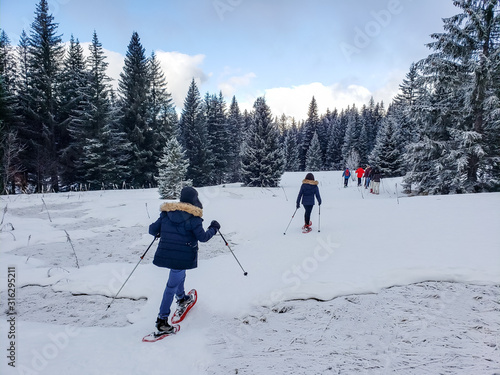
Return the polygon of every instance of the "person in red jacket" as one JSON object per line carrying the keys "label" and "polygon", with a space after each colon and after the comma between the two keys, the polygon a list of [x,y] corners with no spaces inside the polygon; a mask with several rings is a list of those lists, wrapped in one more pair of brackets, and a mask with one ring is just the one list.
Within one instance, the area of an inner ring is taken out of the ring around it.
{"label": "person in red jacket", "polygon": [[355,172],[358,179],[358,187],[361,186],[362,182],[362,178],[364,174],[364,169],[362,167],[358,167],[358,168]]}

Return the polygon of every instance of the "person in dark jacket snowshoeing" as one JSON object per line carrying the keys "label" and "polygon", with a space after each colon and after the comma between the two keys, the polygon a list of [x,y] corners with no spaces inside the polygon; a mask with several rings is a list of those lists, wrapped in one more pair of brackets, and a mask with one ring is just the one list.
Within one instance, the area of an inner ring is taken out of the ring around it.
{"label": "person in dark jacket snowshoeing", "polygon": [[302,183],[297,199],[296,204],[296,209],[300,208],[301,198],[302,200],[302,204],[305,209],[305,213],[304,217],[305,223],[303,229],[310,229],[311,225],[310,217],[315,201],[315,196],[320,206],[322,202],[320,195],[318,185],[318,181],[314,181],[314,176],[312,173],[308,173]]}
{"label": "person in dark jacket snowshoeing", "polygon": [[156,324],[157,329],[161,332],[171,332],[173,328],[168,322],[172,302],[175,294],[179,306],[190,304],[190,296],[185,294],[184,285],[186,270],[197,268],[198,242],[206,242],[212,238],[221,227],[217,221],[212,221],[206,232],[203,228],[202,223],[203,206],[199,200],[197,191],[191,187],[184,187],[181,192],[180,203],[163,203],[160,208],[161,212],[158,220],[149,226],[149,233],[160,238],[153,262],[156,266],[170,269],[168,280],[164,292]]}

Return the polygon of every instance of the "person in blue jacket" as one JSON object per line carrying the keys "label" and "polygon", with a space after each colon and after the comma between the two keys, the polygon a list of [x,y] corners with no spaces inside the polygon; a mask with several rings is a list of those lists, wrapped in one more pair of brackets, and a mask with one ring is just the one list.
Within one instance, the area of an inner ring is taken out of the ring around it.
{"label": "person in blue jacket", "polygon": [[296,205],[297,209],[300,208],[301,198],[303,207],[304,205],[305,213],[304,218],[305,222],[304,229],[309,228],[312,224],[310,220],[311,213],[316,200],[314,198],[315,196],[320,206],[322,202],[320,195],[318,185],[318,181],[315,181],[313,173],[308,173],[303,181],[297,198]]}
{"label": "person in blue jacket", "polygon": [[344,177],[344,187],[347,188],[348,186],[348,184],[350,176],[350,172],[349,168],[346,168],[343,173],[342,177]]}
{"label": "person in blue jacket", "polygon": [[175,294],[179,306],[187,305],[190,301],[190,296],[185,294],[184,285],[187,270],[197,268],[198,242],[206,242],[212,238],[220,228],[219,222],[213,220],[206,232],[202,225],[203,206],[199,200],[197,191],[191,187],[184,187],[181,192],[180,202],[165,203],[160,206],[161,213],[159,219],[149,226],[149,233],[160,238],[153,262],[156,266],[170,269],[168,280],[163,295],[156,324],[157,329],[162,332],[170,332],[174,329],[168,322],[172,302]]}

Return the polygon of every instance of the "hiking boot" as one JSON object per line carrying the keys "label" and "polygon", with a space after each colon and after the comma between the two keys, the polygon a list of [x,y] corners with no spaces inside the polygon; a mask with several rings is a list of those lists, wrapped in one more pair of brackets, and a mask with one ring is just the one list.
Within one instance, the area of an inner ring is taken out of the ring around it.
{"label": "hiking boot", "polygon": [[187,294],[181,299],[177,300],[177,305],[178,303],[179,308],[184,308],[191,303],[194,298],[192,295],[188,294]]}
{"label": "hiking boot", "polygon": [[172,326],[168,323],[168,319],[165,319],[157,318],[156,325],[157,331],[167,333],[174,332],[174,327]]}

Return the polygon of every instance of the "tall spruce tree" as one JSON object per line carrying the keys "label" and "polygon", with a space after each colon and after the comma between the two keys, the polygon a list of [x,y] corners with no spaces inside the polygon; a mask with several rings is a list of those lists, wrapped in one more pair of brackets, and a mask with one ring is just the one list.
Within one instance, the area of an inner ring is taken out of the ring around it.
{"label": "tall spruce tree", "polygon": [[320,125],[320,121],[317,104],[315,97],[313,96],[308,109],[308,117],[304,125],[303,130],[303,134],[301,146],[300,159],[300,166],[302,171],[306,170],[305,169],[306,159],[306,155],[309,148],[311,144],[312,139],[315,133],[317,133]]}
{"label": "tall spruce tree", "polygon": [[327,151],[328,158],[327,159],[327,163],[330,169],[335,170],[339,170],[343,168],[343,164],[342,163],[343,159],[342,148],[345,137],[347,126],[347,120],[343,109],[340,114],[340,115],[333,117],[331,126],[330,130],[328,146]]}
{"label": "tall spruce tree", "polygon": [[300,164],[298,143],[297,139],[298,135],[298,131],[295,119],[292,119],[292,123],[290,127],[286,129],[285,136],[284,154],[285,160],[285,171],[290,171],[292,172],[299,171]]}
{"label": "tall spruce tree", "polygon": [[352,154],[352,151],[356,151],[357,155],[360,156],[359,144],[361,127],[360,124],[360,119],[359,112],[355,105],[354,105],[346,110],[346,119],[347,125],[344,140],[342,147],[342,153],[344,161],[344,165],[348,157],[348,156]]}
{"label": "tall spruce tree", "polygon": [[396,120],[390,113],[389,111],[388,116],[384,119],[382,127],[379,130],[375,146],[370,156],[370,164],[377,167],[384,177],[390,177],[401,176],[402,161],[401,152],[400,130]]}
{"label": "tall spruce tree", "polygon": [[16,90],[16,66],[13,48],[7,35],[4,31],[0,29],[0,132],[1,136],[0,141],[0,194],[5,193],[15,193],[16,188],[15,183],[15,175],[24,171],[20,159],[20,154],[24,147],[20,142],[18,136],[18,131],[19,121],[16,114],[18,106],[15,94]]}
{"label": "tall spruce tree", "polygon": [[166,144],[172,137],[177,135],[177,117],[172,97],[167,88],[167,81],[161,68],[160,63],[154,51],[148,60],[149,68],[149,72],[148,113],[148,128],[151,135],[151,148],[153,152],[153,158],[157,160],[162,156],[162,145]]}
{"label": "tall spruce tree", "polygon": [[248,132],[245,149],[243,157],[243,166],[242,170],[243,180],[246,186],[274,187],[278,186],[280,180],[284,170],[284,158],[279,143],[279,133],[275,123],[273,122],[270,109],[263,97],[259,97],[254,104],[253,123]]}
{"label": "tall spruce tree", "polygon": [[73,137],[72,129],[78,126],[82,120],[82,113],[88,109],[90,76],[86,68],[86,63],[81,45],[72,35],[67,53],[64,60],[61,74],[60,95],[59,100],[60,104],[59,119],[59,133],[58,137],[59,141],[59,154],[61,170],[61,184],[68,186],[75,182],[79,182],[81,176],[78,172],[78,168],[79,158],[82,156],[81,149],[74,146],[79,142]]}
{"label": "tall spruce tree", "polygon": [[194,186],[204,186],[209,184],[211,179],[210,152],[208,146],[208,134],[203,111],[203,107],[199,90],[193,77],[186,96],[179,124],[181,143],[185,150],[189,163],[187,174],[187,179],[192,180]]}
{"label": "tall spruce tree", "polygon": [[229,165],[228,164],[229,182],[236,182],[241,181],[241,159],[242,147],[244,136],[244,120],[239,108],[239,106],[235,96],[233,96],[229,109],[228,120],[228,126],[230,137],[227,147],[228,147]]}
{"label": "tall spruce tree", "polygon": [[315,133],[312,139],[311,144],[306,155],[306,164],[305,169],[308,171],[318,171],[322,170],[323,165],[321,148],[318,135],[319,134]]}
{"label": "tall spruce tree", "polygon": [[61,40],[61,36],[57,34],[57,25],[54,21],[54,17],[50,14],[47,0],[40,0],[35,12],[35,18],[31,26],[29,41],[28,101],[29,101],[26,120],[27,150],[31,161],[27,167],[33,177],[37,192],[50,189],[57,192],[59,188],[58,161],[58,125],[57,121],[59,109],[58,98],[58,88],[60,80],[61,64],[64,52]]}
{"label": "tall spruce tree", "polygon": [[227,174],[229,170],[230,148],[229,144],[230,138],[229,126],[226,113],[226,105],[222,93],[215,95],[206,94],[205,101],[205,116],[208,135],[208,140],[210,151],[210,161],[212,173],[211,182],[216,184],[220,184],[227,181]]}
{"label": "tall spruce tree", "polygon": [[131,144],[130,164],[132,184],[136,186],[141,186],[148,187],[154,184],[154,176],[156,173],[156,161],[153,154],[155,133],[149,127],[148,118],[149,70],[148,60],[145,55],[145,51],[140,41],[140,38],[137,32],[133,32],[125,58],[123,71],[120,75],[119,84],[119,92],[121,96],[121,123],[124,130],[128,134],[128,139]]}

